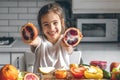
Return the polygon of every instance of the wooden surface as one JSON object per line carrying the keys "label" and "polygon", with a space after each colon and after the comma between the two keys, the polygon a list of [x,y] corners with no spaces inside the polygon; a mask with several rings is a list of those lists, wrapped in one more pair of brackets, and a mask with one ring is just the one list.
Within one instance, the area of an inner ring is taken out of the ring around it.
{"label": "wooden surface", "polygon": [[77,79],[72,76],[73,75],[68,72],[68,75],[66,79],[57,79],[54,75],[53,73],[49,74],[47,74],[41,75],[41,80],[111,80],[109,79]]}

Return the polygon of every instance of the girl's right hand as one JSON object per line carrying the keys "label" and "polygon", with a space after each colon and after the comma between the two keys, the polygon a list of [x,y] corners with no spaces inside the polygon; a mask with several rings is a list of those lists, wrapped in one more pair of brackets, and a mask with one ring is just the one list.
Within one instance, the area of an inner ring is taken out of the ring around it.
{"label": "girl's right hand", "polygon": [[34,53],[37,46],[41,44],[41,41],[38,35],[30,44],[29,42],[30,47],[32,52]]}
{"label": "girl's right hand", "polygon": [[39,37],[38,36],[30,43],[28,44],[35,47],[39,45],[40,43]]}

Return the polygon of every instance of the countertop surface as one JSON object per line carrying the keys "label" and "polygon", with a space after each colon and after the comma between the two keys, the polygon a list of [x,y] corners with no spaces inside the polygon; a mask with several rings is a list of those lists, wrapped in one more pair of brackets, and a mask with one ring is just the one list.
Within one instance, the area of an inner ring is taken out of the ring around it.
{"label": "countertop surface", "polygon": [[[76,47],[78,51],[79,49],[80,51],[83,50],[120,50],[120,43],[78,43],[80,44]],[[23,43],[21,39],[16,39],[13,45],[9,47],[3,46],[2,48],[0,45],[0,52],[31,52],[30,47],[30,46],[24,43]]]}
{"label": "countertop surface", "polygon": [[116,43],[118,42],[114,43],[79,43],[78,47],[77,45],[77,50],[113,50],[111,51],[116,50],[120,50],[120,43]]}
{"label": "countertop surface", "polygon": [[30,52],[30,46],[22,42],[22,40],[18,39],[16,39],[14,43],[10,46],[0,46],[0,52]]}

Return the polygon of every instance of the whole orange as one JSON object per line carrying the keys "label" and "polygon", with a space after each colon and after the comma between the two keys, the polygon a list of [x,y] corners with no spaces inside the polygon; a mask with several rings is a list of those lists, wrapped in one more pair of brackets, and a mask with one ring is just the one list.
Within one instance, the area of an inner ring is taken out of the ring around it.
{"label": "whole orange", "polygon": [[7,64],[5,65],[1,68],[0,73],[1,77],[0,75],[1,79],[2,80],[17,80],[18,75],[18,71],[16,67],[10,64]]}

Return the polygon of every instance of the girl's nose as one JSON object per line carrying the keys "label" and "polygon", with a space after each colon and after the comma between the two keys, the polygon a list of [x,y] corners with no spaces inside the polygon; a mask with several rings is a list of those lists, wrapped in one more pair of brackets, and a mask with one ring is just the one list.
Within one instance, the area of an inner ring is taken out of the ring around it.
{"label": "girl's nose", "polygon": [[55,26],[52,24],[50,24],[49,27],[51,30],[54,30]]}

